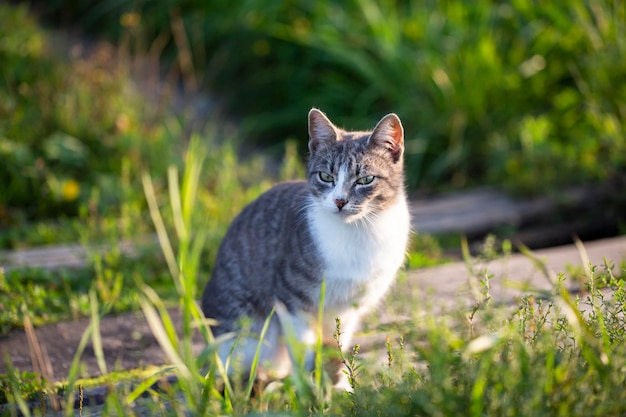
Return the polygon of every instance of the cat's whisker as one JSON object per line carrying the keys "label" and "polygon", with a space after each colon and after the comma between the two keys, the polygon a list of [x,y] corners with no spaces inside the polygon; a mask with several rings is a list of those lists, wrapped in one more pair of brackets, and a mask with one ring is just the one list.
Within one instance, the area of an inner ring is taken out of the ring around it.
{"label": "cat's whisker", "polygon": [[373,229],[374,233],[378,234],[378,225],[375,220],[375,216],[373,216],[369,213],[363,217],[362,218],[362,222],[366,225],[368,229]]}

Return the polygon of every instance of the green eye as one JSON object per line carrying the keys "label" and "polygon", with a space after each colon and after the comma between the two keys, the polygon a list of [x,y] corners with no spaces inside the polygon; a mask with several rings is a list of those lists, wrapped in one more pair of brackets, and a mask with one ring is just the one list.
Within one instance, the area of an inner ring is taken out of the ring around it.
{"label": "green eye", "polygon": [[375,178],[376,177],[371,175],[369,176],[362,177],[356,180],[356,183],[362,185],[366,185],[372,183]]}
{"label": "green eye", "polygon": [[319,172],[319,178],[324,182],[332,182],[334,181],[334,177],[331,175],[327,173],[323,172]]}

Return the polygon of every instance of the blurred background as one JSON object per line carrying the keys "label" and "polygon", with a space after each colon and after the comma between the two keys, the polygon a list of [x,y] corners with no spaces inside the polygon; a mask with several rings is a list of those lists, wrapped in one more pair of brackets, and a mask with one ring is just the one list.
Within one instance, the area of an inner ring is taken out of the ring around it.
{"label": "blurred background", "polygon": [[[405,125],[408,186],[412,193],[427,194],[490,185],[519,196],[550,194],[566,187],[585,185],[614,186],[614,199],[620,201],[626,172],[626,4],[616,0],[497,1],[323,0],[226,1],[186,0],[143,1],[135,0],[31,0],[0,3],[0,247],[8,248],[76,239],[88,231],[132,236],[150,229],[140,182],[141,172],[148,170],[162,189],[168,164],[181,166],[188,140],[196,134],[210,149],[203,187],[206,202],[224,222],[273,180],[300,175],[306,150],[306,114],[311,107],[322,108],[336,124],[349,129],[370,129],[383,114],[396,111]],[[228,209],[217,208],[227,198]]]}
{"label": "blurred background", "polygon": [[[580,289],[569,298],[560,285],[553,290],[568,302],[552,304],[552,291],[534,291],[534,284],[515,285],[498,277],[507,290],[519,291],[515,313],[501,316],[486,261],[502,257],[505,277],[517,262],[507,263],[519,240],[532,248],[571,244],[576,234],[584,241],[626,233],[626,0],[0,0],[0,345],[32,326],[91,316],[93,342],[84,351],[105,371],[99,327],[106,315],[155,307],[165,321],[162,305],[184,312],[183,334],[188,335],[191,304],[208,280],[217,248],[231,220],[247,204],[277,181],[303,177],[307,147],[307,113],[312,106],[322,109],[334,123],[347,129],[370,129],[386,113],[397,112],[405,127],[407,183],[414,225],[405,269],[426,267],[465,258],[464,270],[477,301],[471,312],[463,310],[431,320],[420,311],[439,311],[442,304],[403,272],[392,310],[400,315],[379,314],[364,330],[389,332],[385,370],[379,369],[361,396],[344,397],[345,411],[399,409],[484,411],[504,406],[553,410],[617,410],[623,408],[624,355],[619,345],[624,339],[624,281],[626,262],[607,253],[604,265],[588,266],[585,254],[558,277]],[[214,408],[221,413],[266,410],[281,401],[281,385],[272,384],[251,403],[237,390]],[[283,390],[293,411],[333,412],[329,398],[317,383],[303,398],[297,378]],[[104,347],[108,359],[130,357],[149,365],[141,351],[155,343],[132,331],[132,342],[117,341]],[[23,372],[19,378],[0,378],[0,403],[20,393],[39,392],[18,381],[44,381],[37,373]],[[181,386],[212,394],[184,403],[213,410],[213,382],[180,378]],[[187,336],[178,341],[169,319],[164,325],[175,348],[193,371]],[[71,322],[54,341],[61,361],[70,359],[65,329],[83,330]],[[97,382],[124,389],[122,411],[128,404],[127,386],[146,386],[147,374],[140,374],[141,383],[123,384],[115,377]],[[366,370],[356,349],[350,357],[350,378]],[[88,370],[74,362],[68,370],[70,385]],[[561,313],[580,304],[587,312],[566,319]],[[114,330],[130,316],[122,316],[108,324]],[[467,228],[439,228],[461,220]],[[547,381],[535,390],[528,389],[538,377]],[[558,395],[550,397],[554,383],[559,383]],[[365,396],[375,391],[377,405]]]}

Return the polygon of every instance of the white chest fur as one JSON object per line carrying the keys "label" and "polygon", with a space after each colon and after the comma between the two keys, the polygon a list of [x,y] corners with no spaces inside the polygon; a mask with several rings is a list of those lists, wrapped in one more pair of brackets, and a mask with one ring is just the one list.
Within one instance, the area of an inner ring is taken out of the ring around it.
{"label": "white chest fur", "polygon": [[325,268],[325,278],[327,283],[326,296],[326,307],[337,308],[347,307],[354,303],[361,305],[375,303],[386,291],[404,260],[410,225],[408,210],[405,199],[402,198],[383,212],[369,219],[364,219],[347,224],[340,216],[314,204],[308,214],[309,225],[314,239],[322,257]]}

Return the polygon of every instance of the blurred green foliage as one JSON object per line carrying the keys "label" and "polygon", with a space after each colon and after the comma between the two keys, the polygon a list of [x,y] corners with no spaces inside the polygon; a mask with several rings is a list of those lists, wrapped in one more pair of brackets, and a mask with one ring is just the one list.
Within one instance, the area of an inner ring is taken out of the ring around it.
{"label": "blurred green foliage", "polygon": [[76,215],[81,204],[92,203],[119,203],[118,189],[122,188],[122,166],[125,160],[136,160],[128,136],[141,134],[140,128],[128,125],[134,120],[138,102],[125,92],[128,85],[123,68],[111,64],[110,53],[100,50],[87,58],[61,59],[49,53],[50,45],[45,34],[28,14],[26,8],[0,5],[0,142],[0,181],[3,187],[0,197],[0,224],[9,225],[19,220],[62,215]]}
{"label": "blurred green foliage", "polygon": [[238,119],[243,138],[271,144],[291,137],[305,138],[304,115],[311,106],[321,107],[334,120],[348,128],[366,129],[387,111],[398,112],[406,127],[409,185],[437,187],[489,182],[507,185],[519,191],[534,191],[568,184],[612,179],[623,175],[626,162],[626,72],[623,63],[626,52],[626,8],[622,0],[559,0],[548,3],[520,0],[509,2],[476,1],[338,0],[305,1],[299,0],[221,2],[169,0],[156,3],[132,0],[101,3],[93,0],[56,1],[40,5],[41,13],[52,21],[72,24],[135,49],[158,50],[190,84],[203,83],[231,116]]}
{"label": "blurred green foliage", "polygon": [[[146,206],[137,180],[146,166],[158,178],[164,177],[168,164],[181,163],[182,142],[195,129],[186,117],[139,91],[128,61],[135,58],[162,63],[162,79],[173,81],[168,88],[205,89],[210,99],[210,120],[202,120],[217,132],[225,119],[236,121],[240,149],[284,149],[284,141],[295,136],[298,149],[290,148],[291,156],[306,154],[306,112],[313,106],[323,109],[335,122],[349,129],[367,129],[386,112],[396,111],[405,123],[408,185],[425,189],[492,183],[521,192],[538,191],[573,184],[624,178],[626,159],[626,70],[622,64],[626,49],[626,10],[622,1],[559,0],[546,5],[524,0],[500,4],[487,1],[414,2],[405,0],[235,2],[166,0],[162,2],[73,0],[31,1],[29,7],[0,4],[0,245],[14,247],[16,225],[54,217],[53,236],[74,236],[80,228],[63,222],[63,217],[107,220],[142,216]],[[49,25],[83,30],[82,48],[56,47],[55,35],[43,30],[32,16],[36,13]],[[243,170],[236,177],[244,188],[252,183]],[[226,156],[216,149],[213,155],[218,163]],[[126,220],[129,225],[146,225],[142,221]],[[90,40],[109,39],[113,45]]]}
{"label": "blurred green foliage", "polygon": [[[25,7],[0,4],[0,161],[0,247],[10,247],[24,243],[35,244],[82,240],[87,225],[72,223],[70,219],[80,218],[89,222],[90,232],[124,229],[128,236],[143,226],[143,233],[150,229],[145,222],[138,222],[145,205],[138,178],[141,171],[149,168],[158,178],[163,178],[168,164],[180,162],[181,142],[185,137],[175,115],[165,118],[155,104],[142,95],[131,78],[129,67],[109,44],[96,44],[84,49],[81,43],[62,46],[61,36],[43,30]],[[35,229],[33,233],[23,232],[29,223]],[[40,233],[42,227],[52,233]]]}

